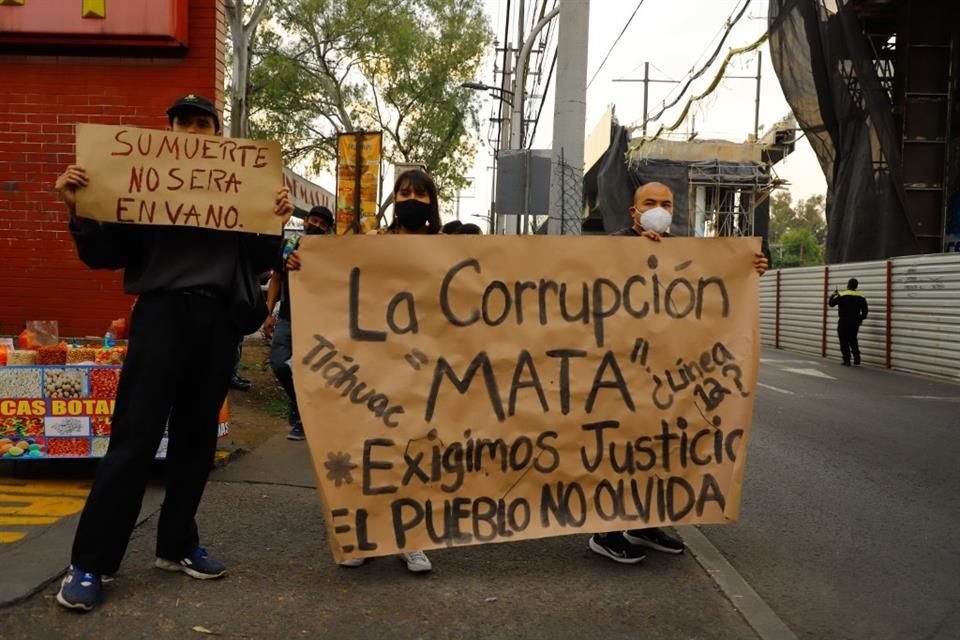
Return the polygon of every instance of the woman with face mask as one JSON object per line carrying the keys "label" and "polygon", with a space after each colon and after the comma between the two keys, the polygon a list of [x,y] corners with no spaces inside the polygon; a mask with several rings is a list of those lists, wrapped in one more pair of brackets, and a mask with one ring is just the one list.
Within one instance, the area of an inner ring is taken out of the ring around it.
{"label": "woman with face mask", "polygon": [[[436,185],[433,180],[426,172],[419,170],[408,170],[400,175],[396,180],[393,193],[394,201],[394,215],[392,223],[385,230],[371,231],[371,234],[385,233],[402,235],[409,234],[437,234],[441,227]],[[410,572],[417,573],[424,573],[432,570],[432,563],[423,551],[418,550],[402,553],[398,556]],[[298,270],[302,267],[298,252],[294,252],[285,260],[286,271]],[[344,567],[358,567],[364,564],[364,559],[352,559],[339,564]]]}
{"label": "woman with face mask", "polygon": [[436,185],[431,177],[423,171],[414,169],[402,173],[396,180],[393,193],[394,199],[394,218],[386,232],[396,234],[438,234],[441,228]]}

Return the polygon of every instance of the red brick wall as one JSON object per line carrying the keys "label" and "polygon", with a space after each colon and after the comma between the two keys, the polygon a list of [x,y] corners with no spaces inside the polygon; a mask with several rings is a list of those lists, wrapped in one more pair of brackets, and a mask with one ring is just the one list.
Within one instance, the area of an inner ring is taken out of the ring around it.
{"label": "red brick wall", "polygon": [[189,0],[189,50],[178,57],[113,57],[18,55],[0,51],[0,287],[0,334],[18,334],[26,320],[58,320],[61,336],[102,335],[113,318],[126,317],[134,299],[122,293],[122,272],[92,271],[79,261],[67,227],[67,211],[52,186],[63,168],[74,161],[74,123],[85,122],[161,128],[167,126],[165,110],[176,97],[188,93],[207,95],[222,108],[224,69],[224,27],[223,0]]}

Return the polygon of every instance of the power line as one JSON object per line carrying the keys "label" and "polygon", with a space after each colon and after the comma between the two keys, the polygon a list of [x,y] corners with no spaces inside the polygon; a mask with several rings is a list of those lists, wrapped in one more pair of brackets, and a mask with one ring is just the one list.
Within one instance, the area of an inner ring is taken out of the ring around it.
{"label": "power line", "polygon": [[647,118],[645,124],[651,121],[659,120],[667,110],[678,104],[695,80],[703,76],[716,59],[734,27],[745,14],[752,0],[746,0],[746,1],[738,14],[727,22],[723,36],[709,59],[695,72],[690,76],[677,96],[673,101],[668,104],[664,103],[661,109],[655,114]]}
{"label": "power line", "polygon": [[746,46],[729,50],[710,85],[701,93],[688,99],[680,115],[672,125],[661,125],[655,134],[649,138],[644,138],[644,143],[658,139],[663,133],[675,131],[684,121],[692,106],[709,95],[717,88],[724,77],[727,67],[732,59],[736,56],[754,51],[767,41],[769,33],[765,32],[754,42]]}
{"label": "power line", "polygon": [[552,79],[558,57],[558,48],[556,48],[554,54],[551,65],[549,69],[546,83],[544,87],[543,98],[541,99],[537,114],[529,140],[529,148],[531,148],[534,140],[538,125],[546,99],[546,93],[549,91],[550,83]]}
{"label": "power line", "polygon": [[634,10],[624,27],[612,45],[609,49],[600,65],[594,73],[587,85],[587,88],[589,88],[606,63],[613,51],[629,27],[637,13],[640,7],[644,4],[645,0],[640,0]]}

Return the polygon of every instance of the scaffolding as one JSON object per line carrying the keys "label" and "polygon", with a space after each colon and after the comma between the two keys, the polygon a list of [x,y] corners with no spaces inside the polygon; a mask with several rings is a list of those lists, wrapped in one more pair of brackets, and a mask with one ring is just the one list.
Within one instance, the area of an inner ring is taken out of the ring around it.
{"label": "scaffolding", "polygon": [[779,181],[771,178],[771,169],[768,165],[752,163],[725,163],[713,160],[705,162],[693,163],[688,166],[689,200],[692,205],[693,218],[689,227],[689,235],[696,237],[743,237],[757,235],[755,225],[755,214],[759,205],[766,201],[772,191],[779,185]]}
{"label": "scaffolding", "polygon": [[827,182],[827,260],[833,263],[882,259],[894,256],[948,251],[960,233],[960,113],[955,107],[960,65],[960,2],[950,0],[769,0],[770,52],[781,86],[823,169]]}
{"label": "scaffolding", "polygon": [[[772,191],[785,183],[774,175],[773,164],[791,152],[796,124],[787,117],[773,128],[764,140],[739,143],[721,140],[668,141],[664,140],[635,142],[627,152],[628,163],[641,177],[641,183],[657,179],[658,174],[669,175],[675,199],[673,235],[696,237],[746,237],[766,234],[768,199]],[[758,224],[758,211],[763,206],[763,224]]]}

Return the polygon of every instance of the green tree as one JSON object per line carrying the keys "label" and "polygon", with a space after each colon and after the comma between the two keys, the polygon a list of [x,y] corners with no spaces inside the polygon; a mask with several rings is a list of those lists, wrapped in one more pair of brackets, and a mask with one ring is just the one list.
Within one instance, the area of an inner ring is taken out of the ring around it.
{"label": "green tree", "polygon": [[250,78],[250,66],[253,61],[253,48],[256,42],[258,28],[266,14],[270,0],[226,0],[225,7],[229,36],[229,53],[230,83],[227,91],[229,98],[230,128],[229,133],[230,137],[248,137],[250,133],[247,97]]}
{"label": "green tree", "polygon": [[436,178],[445,195],[452,195],[466,183],[464,176],[475,152],[473,133],[479,129],[476,94],[459,85],[475,78],[491,36],[481,0],[296,0],[276,4],[271,29],[263,29],[258,64],[251,69],[249,95],[251,133],[281,141],[288,160],[306,160],[318,171],[335,161],[337,133],[361,130],[383,130],[385,156],[391,162],[422,162]]}
{"label": "green tree", "polygon": [[826,232],[827,228],[825,216],[825,200],[823,195],[816,195],[806,199],[802,199],[798,202],[796,207],[797,213],[797,224],[796,229],[805,229],[811,232],[819,245],[824,245],[826,238]]}
{"label": "green tree", "polygon": [[778,192],[772,197],[769,230],[768,236],[771,249],[773,268],[819,265],[823,263],[825,253],[826,223],[824,215],[824,199],[821,195],[799,200],[794,207],[789,192]]}
{"label": "green tree", "polygon": [[785,232],[781,238],[779,261],[779,268],[819,265],[823,263],[823,246],[819,244],[812,232],[807,229],[798,229]]}
{"label": "green tree", "polygon": [[791,222],[795,219],[797,213],[793,210],[790,193],[786,191],[778,191],[771,196],[770,217],[768,235],[769,243],[774,244],[779,243],[781,237],[785,231],[789,230]]}

